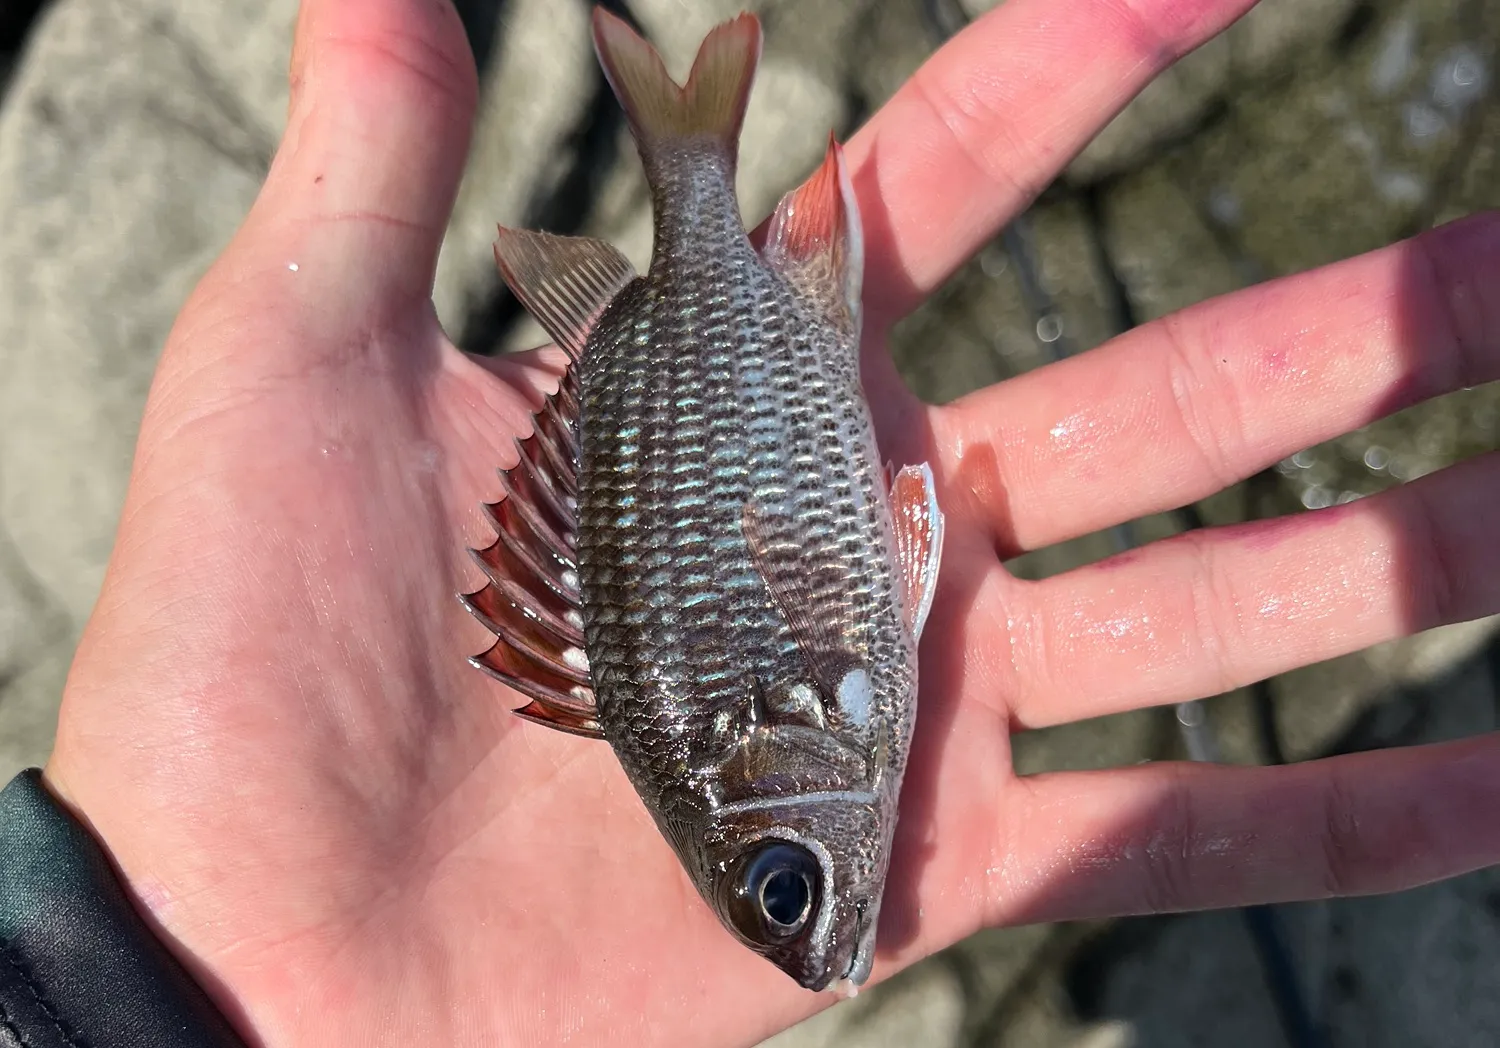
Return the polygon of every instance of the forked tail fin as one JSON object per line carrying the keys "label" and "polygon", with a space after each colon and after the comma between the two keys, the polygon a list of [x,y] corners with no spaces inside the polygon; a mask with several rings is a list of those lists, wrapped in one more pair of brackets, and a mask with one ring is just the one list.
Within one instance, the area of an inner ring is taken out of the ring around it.
{"label": "forked tail fin", "polygon": [[715,27],[702,42],[686,84],[680,88],[668,74],[658,52],[619,18],[596,6],[593,16],[593,37],[602,68],[624,110],[643,153],[668,140],[690,138],[716,139],[734,159],[748,98],[760,54],[762,35],[758,18],[748,13]]}

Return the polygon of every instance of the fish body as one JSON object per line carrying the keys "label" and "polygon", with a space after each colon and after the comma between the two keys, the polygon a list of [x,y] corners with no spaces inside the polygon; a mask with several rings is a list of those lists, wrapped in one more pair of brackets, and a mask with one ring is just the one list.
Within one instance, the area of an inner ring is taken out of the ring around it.
{"label": "fish body", "polygon": [[[615,250],[600,242],[502,230],[495,250],[506,281],[574,360],[554,410],[563,427],[538,422],[538,439],[557,448],[523,449],[524,481],[506,489],[513,497],[552,502],[552,549],[531,550],[555,569],[530,603],[492,599],[503,557],[480,555],[492,577],[491,600],[471,603],[505,643],[523,632],[512,620],[541,608],[567,627],[554,632],[554,696],[530,688],[532,718],[608,740],[639,795],[699,891],[730,932],[810,989],[864,981],[869,974],[901,783],[916,713],[917,643],[940,557],[942,523],[925,466],[893,473],[882,463],[859,377],[861,236],[855,200],[836,143],[819,172],[782,202],[761,249],[745,233],[734,191],[737,138],[761,42],[757,20],[744,15],[709,34],[684,88],[670,81],[654,49],[602,10],[595,15],[595,39],[606,73],[627,111],[652,192],[655,235],[651,268],[637,277]],[[513,685],[521,662],[501,654],[478,662]],[[512,545],[525,546],[538,532],[510,526]]]}

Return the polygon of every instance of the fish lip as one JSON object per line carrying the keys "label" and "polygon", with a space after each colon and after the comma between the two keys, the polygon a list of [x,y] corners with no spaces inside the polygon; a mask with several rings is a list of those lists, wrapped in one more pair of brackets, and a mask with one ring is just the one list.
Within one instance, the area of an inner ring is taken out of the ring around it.
{"label": "fish lip", "polygon": [[[856,919],[856,924],[853,938],[854,946],[851,952],[848,964],[840,979],[851,979],[856,970],[860,966],[868,904],[869,899],[860,899],[855,903]],[[853,980],[857,986],[863,982],[865,978],[857,978]],[[869,964],[864,966],[864,977],[868,976]]]}
{"label": "fish lip", "polygon": [[[861,899],[855,905],[857,917],[852,951],[841,972],[837,966],[825,966],[819,974],[810,980],[797,980],[804,988],[817,992],[832,990],[842,996],[846,994],[842,988],[849,987],[856,989],[867,981],[873,966],[870,951],[865,949],[865,934],[867,927],[868,899]],[[854,989],[846,993],[851,997]]]}

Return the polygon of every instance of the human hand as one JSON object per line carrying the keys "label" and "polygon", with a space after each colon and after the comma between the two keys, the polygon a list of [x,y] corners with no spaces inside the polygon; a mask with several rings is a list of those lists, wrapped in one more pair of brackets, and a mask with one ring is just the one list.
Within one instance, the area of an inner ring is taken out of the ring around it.
{"label": "human hand", "polygon": [[[465,156],[476,87],[468,50],[453,10],[429,0],[306,0],[295,52],[290,128],[253,213],[186,306],[160,361],[111,568],[70,677],[49,781],[98,832],[152,919],[245,1030],[263,1043],[591,1043],[749,1043],[824,1004],[729,938],[699,899],[605,746],[526,725],[505,711],[522,703],[464,664],[489,638],[450,596],[481,581],[462,549],[490,541],[477,507],[558,367],[555,353],[477,362],[445,341],[429,301],[434,262]],[[924,637],[922,706],[887,899],[877,978],[987,924],[1246,903],[1398,888],[1500,860],[1500,745],[1494,738],[1269,769],[1169,765],[1016,778],[1008,761],[1011,731],[1204,695],[1415,630],[1500,609],[1500,464],[1494,455],[1340,508],[1179,538],[1039,583],[1011,579],[1000,558],[1202,497],[1297,450],[1425,397],[1500,377],[1496,306],[1482,296],[1500,275],[1500,225],[1481,217],[1334,267],[1241,292],[1136,330],[1095,351],[938,408],[921,405],[894,380],[881,335],[1001,227],[1155,72],[1238,16],[1248,0],[1008,0],[938,54],[847,147],[867,233],[868,382],[886,448],[897,461],[931,459],[949,521],[939,599]]]}

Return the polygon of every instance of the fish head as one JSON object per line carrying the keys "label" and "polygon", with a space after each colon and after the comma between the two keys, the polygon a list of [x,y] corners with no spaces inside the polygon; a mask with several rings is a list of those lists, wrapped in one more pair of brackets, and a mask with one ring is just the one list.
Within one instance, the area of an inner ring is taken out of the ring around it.
{"label": "fish head", "polygon": [[746,946],[767,958],[805,988],[816,990],[864,982],[870,975],[894,818],[886,818],[880,798],[872,794],[829,793],[768,799],[760,804],[719,815],[705,840],[707,883],[699,887],[727,929]]}

